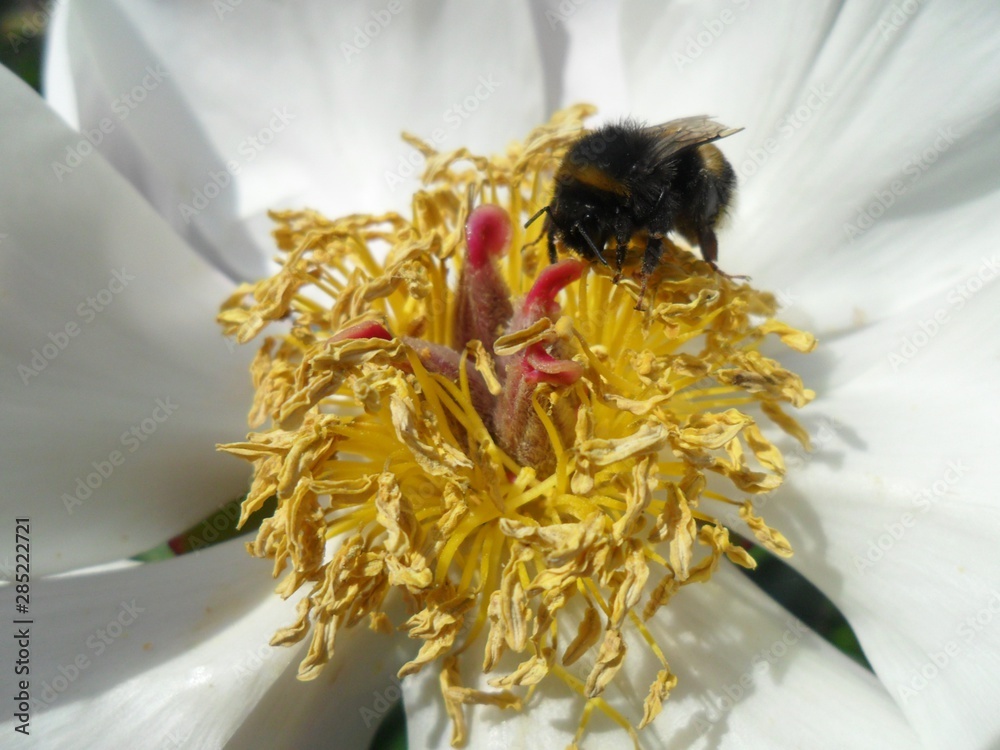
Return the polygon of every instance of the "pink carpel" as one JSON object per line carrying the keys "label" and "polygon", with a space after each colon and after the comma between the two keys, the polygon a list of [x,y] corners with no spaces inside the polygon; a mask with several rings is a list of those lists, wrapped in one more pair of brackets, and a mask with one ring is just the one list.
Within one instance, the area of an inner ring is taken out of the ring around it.
{"label": "pink carpel", "polygon": [[544,316],[557,313],[558,308],[555,302],[556,295],[568,285],[581,277],[584,267],[584,262],[574,259],[565,259],[544,269],[539,275],[526,296],[521,315],[532,322]]}
{"label": "pink carpel", "polygon": [[473,210],[466,223],[467,257],[469,264],[474,268],[481,268],[490,262],[491,258],[502,254],[506,251],[511,239],[513,229],[508,213],[497,205],[485,204]]}
{"label": "pink carpel", "polygon": [[466,261],[462,266],[456,296],[452,348],[461,352],[471,340],[479,340],[490,352],[499,333],[509,324],[513,313],[510,290],[498,268],[496,260],[508,251],[512,234],[512,223],[506,211],[499,206],[486,204],[475,208],[466,221]]}

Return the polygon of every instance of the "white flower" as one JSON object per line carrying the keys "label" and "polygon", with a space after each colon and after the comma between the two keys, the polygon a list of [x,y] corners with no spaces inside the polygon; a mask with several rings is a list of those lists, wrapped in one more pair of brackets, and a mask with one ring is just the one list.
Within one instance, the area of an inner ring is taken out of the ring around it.
{"label": "white flower", "polygon": [[[998,449],[992,398],[998,369],[996,316],[1000,195],[997,182],[1000,14],[986,1],[950,10],[937,3],[816,3],[761,7],[747,2],[684,4],[573,4],[481,10],[385,3],[359,10],[221,2],[177,6],[104,0],[61,7],[50,56],[50,103],[81,131],[75,134],[6,71],[0,78],[0,145],[8,175],[0,186],[4,446],[0,456],[5,517],[31,519],[30,675],[5,680],[30,679],[31,737],[44,747],[363,747],[398,686],[392,676],[413,645],[362,630],[348,631],[320,680],[296,684],[294,650],[271,650],[265,642],[292,614],[271,593],[270,568],[248,558],[238,542],[158,564],[43,580],[42,576],[122,559],[165,539],[244,491],[243,465],[214,452],[214,444],[245,432],[248,351],[229,349],[211,320],[233,283],[262,275],[269,256],[265,209],[309,204],[332,215],[404,205],[414,182],[397,131],[405,128],[449,147],[497,150],[568,100],[594,99],[606,117],[629,113],[652,122],[704,111],[748,129],[724,145],[743,182],[739,207],[721,241],[721,266],[783,296],[787,319],[817,333],[822,348],[793,366],[819,395],[804,419],[819,446],[767,505],[768,520],[793,540],[792,564],[823,589],[848,617],[879,677],[865,673],[728,569],[671,604],[655,624],[681,682],[642,742],[671,747],[992,747],[1000,733],[993,707],[1000,697],[1000,564],[990,546],[1000,530],[989,466]],[[475,710],[470,747],[565,746],[578,723],[568,695],[536,696],[518,716]],[[447,739],[447,725],[431,673],[404,684],[411,747],[436,747]],[[0,747],[19,747],[14,711],[6,710]],[[9,578],[17,572],[12,531],[0,551]],[[0,613],[15,615],[16,589],[0,590]],[[13,666],[22,646],[5,636],[1,662]],[[630,744],[618,730],[588,742]],[[619,699],[641,704],[643,687]]]}

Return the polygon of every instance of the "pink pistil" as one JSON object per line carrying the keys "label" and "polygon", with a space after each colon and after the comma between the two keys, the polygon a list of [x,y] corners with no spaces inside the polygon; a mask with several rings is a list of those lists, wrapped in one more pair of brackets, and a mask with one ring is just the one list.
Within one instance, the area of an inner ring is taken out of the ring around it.
{"label": "pink pistil", "polygon": [[478,207],[472,212],[466,223],[467,255],[470,266],[478,269],[489,263],[492,257],[502,254],[508,246],[512,233],[512,223],[506,211],[496,205],[486,204]]}
{"label": "pink pistil", "polygon": [[470,340],[479,340],[490,352],[498,335],[509,323],[513,314],[510,291],[495,262],[508,250],[512,233],[512,223],[506,211],[498,206],[486,204],[473,210],[466,222],[466,262],[462,268],[457,289],[452,347],[458,351],[462,351]]}
{"label": "pink pistil", "polygon": [[584,268],[584,262],[574,259],[566,259],[546,268],[541,272],[525,298],[521,314],[527,326],[542,317],[558,314],[559,308],[555,301],[556,295],[569,284],[579,279]]}

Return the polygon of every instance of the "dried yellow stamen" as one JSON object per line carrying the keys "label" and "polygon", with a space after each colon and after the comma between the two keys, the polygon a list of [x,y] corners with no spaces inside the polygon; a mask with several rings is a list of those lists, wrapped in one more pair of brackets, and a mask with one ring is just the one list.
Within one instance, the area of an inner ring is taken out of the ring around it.
{"label": "dried yellow stamen", "polygon": [[[553,676],[583,698],[579,736],[596,709],[629,731],[653,721],[678,679],[644,623],[688,584],[707,580],[723,559],[751,569],[755,563],[713,512],[736,505],[748,532],[776,555],[792,554],[788,540],[754,513],[752,497],[776,489],[786,472],[781,454],[759,426],[761,416],[807,445],[807,435],[780,405],[802,406],[814,396],[797,377],[756,349],[770,333],[799,352],[815,346],[813,338],[772,319],[775,299],[720,275],[689,253],[670,244],[662,267],[650,278],[646,313],[634,310],[639,284],[628,275],[616,285],[608,274],[572,261],[551,267],[536,233],[526,237],[522,220],[548,201],[553,171],[592,110],[575,106],[497,157],[439,152],[409,137],[428,159],[423,188],[413,198],[413,218],[392,214],[328,219],[308,210],[274,213],[283,267],[274,278],[239,288],[218,316],[227,334],[247,342],[272,323],[285,322],[285,334],[265,339],[251,370],[256,391],[249,424],[263,430],[221,448],[254,463],[254,482],[243,508],[243,521],[273,495],[278,509],[262,526],[250,552],[273,560],[284,598],[305,587],[296,622],[274,636],[284,646],[312,636],[299,677],[312,680],[333,655],[337,630],[366,621],[374,631],[404,630],[423,644],[400,676],[439,664],[444,705],[453,722],[453,745],[466,739],[463,705],[484,703],[521,711],[523,691]],[[623,717],[603,696],[629,661],[625,633],[636,632],[662,668],[633,718]],[[464,239],[466,224],[483,203],[500,204],[512,218],[509,249],[474,250]],[[481,636],[484,672],[504,671],[489,680],[496,693],[460,685],[457,659]],[[400,592],[411,610],[405,622],[392,623],[383,605],[390,592]],[[736,498],[705,489],[709,473],[729,480]],[[331,557],[326,541],[343,536]]]}

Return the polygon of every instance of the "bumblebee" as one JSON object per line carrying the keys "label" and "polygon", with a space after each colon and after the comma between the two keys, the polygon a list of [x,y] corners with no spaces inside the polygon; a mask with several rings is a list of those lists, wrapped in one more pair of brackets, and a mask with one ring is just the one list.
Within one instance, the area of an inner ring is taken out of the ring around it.
{"label": "bumblebee", "polygon": [[646,127],[631,120],[607,125],[583,135],[568,151],[556,173],[553,200],[529,219],[525,228],[546,213],[543,231],[547,236],[549,261],[556,262],[556,237],[567,247],[588,259],[610,266],[604,252],[612,237],[616,244],[616,281],[620,279],[628,244],[637,231],[648,235],[641,270],[642,285],[636,309],[641,309],[648,277],[660,263],[665,237],[672,229],[700,248],[703,258],[715,268],[719,249],[715,231],[735,193],[736,177],[731,166],[713,142],[738,132],[743,128],[729,128],[701,115]]}

